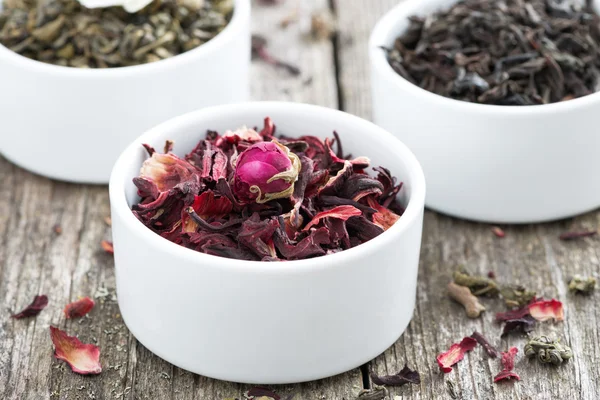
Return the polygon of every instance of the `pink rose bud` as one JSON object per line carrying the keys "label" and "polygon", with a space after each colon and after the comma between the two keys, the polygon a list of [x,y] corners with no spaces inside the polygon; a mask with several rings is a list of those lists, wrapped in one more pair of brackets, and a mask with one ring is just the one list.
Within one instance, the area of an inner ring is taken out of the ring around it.
{"label": "pink rose bud", "polygon": [[233,191],[240,201],[247,203],[255,202],[264,203],[274,199],[291,197],[294,189],[294,184],[298,177],[300,166],[299,158],[285,146],[277,142],[260,142],[253,145],[241,153],[237,159],[234,177]]}

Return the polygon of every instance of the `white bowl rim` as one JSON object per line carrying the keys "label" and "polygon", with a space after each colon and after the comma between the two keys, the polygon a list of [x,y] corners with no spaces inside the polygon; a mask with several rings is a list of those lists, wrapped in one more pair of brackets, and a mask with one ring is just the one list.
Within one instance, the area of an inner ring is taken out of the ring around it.
{"label": "white bowl rim", "polygon": [[539,105],[518,106],[481,104],[454,99],[430,92],[410,82],[393,70],[388,61],[384,50],[380,47],[391,45],[385,41],[388,33],[395,28],[399,21],[414,15],[420,8],[421,0],[404,0],[389,11],[378,20],[370,36],[368,45],[369,49],[369,56],[374,70],[392,84],[396,85],[398,89],[414,96],[419,96],[430,102],[436,102],[441,106],[450,108],[459,113],[471,112],[486,113],[499,116],[522,117],[527,118],[541,114],[554,113],[567,113],[574,109],[600,103],[600,91],[582,97],[566,101]]}
{"label": "white bowl rim", "polygon": [[[161,251],[171,253],[175,259],[182,259],[197,263],[199,267],[225,268],[248,271],[249,267],[258,272],[280,273],[284,274],[331,268],[335,265],[342,266],[357,256],[372,253],[385,246],[393,246],[395,241],[402,237],[403,233],[421,217],[425,199],[425,179],[423,171],[414,154],[400,141],[387,131],[368,121],[353,115],[338,110],[309,104],[265,101],[214,106],[191,112],[167,121],[146,132],[125,149],[115,164],[110,178],[109,193],[112,210],[118,214],[113,219],[119,218],[130,230],[134,230],[145,240]],[[265,113],[265,117],[270,112],[294,112],[300,115],[308,115],[312,113],[327,113],[333,120],[343,118],[352,120],[357,129],[370,130],[377,139],[381,141],[406,163],[408,176],[406,181],[410,181],[411,191],[406,209],[401,217],[391,228],[367,242],[353,248],[336,253],[308,259],[273,262],[239,260],[201,253],[174,243],[155,233],[141,223],[134,215],[127,203],[124,186],[129,183],[124,173],[124,166],[130,164],[134,153],[139,151],[140,145],[161,136],[170,131],[174,131],[195,121],[200,120],[207,114],[220,118],[236,113],[240,110]]]}
{"label": "white bowl rim", "polygon": [[197,58],[206,57],[221,47],[223,43],[230,42],[240,35],[243,20],[249,18],[250,10],[250,0],[234,0],[234,7],[231,19],[224,29],[209,41],[193,49],[162,60],[150,63],[129,66],[106,68],[80,68],[56,65],[28,58],[13,51],[0,43],[0,60],[11,63],[34,74],[46,74],[58,76],[66,76],[76,78],[100,78],[123,77],[135,74],[146,73],[159,73],[171,68],[175,68],[182,63],[188,63]]}

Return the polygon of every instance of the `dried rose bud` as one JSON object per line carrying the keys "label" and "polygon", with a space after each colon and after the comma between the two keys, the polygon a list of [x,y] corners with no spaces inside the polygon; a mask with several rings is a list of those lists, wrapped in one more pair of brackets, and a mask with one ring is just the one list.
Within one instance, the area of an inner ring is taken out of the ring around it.
{"label": "dried rose bud", "polygon": [[300,159],[286,147],[278,142],[260,142],[251,146],[240,154],[237,160],[235,169],[233,191],[237,198],[241,201],[247,203],[255,202],[264,203],[274,199],[291,197],[294,189],[294,184],[298,177],[300,169]]}

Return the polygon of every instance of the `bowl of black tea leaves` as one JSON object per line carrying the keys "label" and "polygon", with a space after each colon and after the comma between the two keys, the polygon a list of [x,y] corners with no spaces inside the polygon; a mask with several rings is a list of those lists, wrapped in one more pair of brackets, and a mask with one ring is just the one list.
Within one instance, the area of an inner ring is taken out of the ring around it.
{"label": "bowl of black tea leaves", "polygon": [[371,35],[369,49],[372,79],[373,117],[375,122],[398,137],[414,151],[423,166],[428,185],[427,206],[450,215],[478,221],[513,223],[539,222],[569,217],[597,208],[600,204],[599,156],[600,138],[596,124],[600,98],[600,21],[598,1],[560,0],[407,0],[392,9],[378,22]]}
{"label": "bowl of black tea leaves", "polygon": [[244,101],[248,96],[248,74],[250,57],[249,0],[0,0],[0,78],[3,133],[0,137],[0,149],[5,157],[28,170],[55,179],[87,183],[107,183],[113,163],[126,145],[147,129],[165,120],[195,109],[217,104]]}

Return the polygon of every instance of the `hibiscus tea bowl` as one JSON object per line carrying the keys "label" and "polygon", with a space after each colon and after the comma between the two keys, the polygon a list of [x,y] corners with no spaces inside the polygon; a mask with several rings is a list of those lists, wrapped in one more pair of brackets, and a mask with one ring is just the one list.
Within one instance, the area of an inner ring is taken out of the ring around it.
{"label": "hibiscus tea bowl", "polygon": [[24,57],[0,45],[0,75],[2,122],[0,137],[0,153],[14,163],[33,172],[50,178],[81,183],[104,184],[108,181],[112,167],[121,152],[129,143],[148,129],[170,118],[207,106],[245,101],[249,98],[250,31],[250,0],[235,0],[232,18],[222,32],[209,41],[190,51],[153,63],[124,67],[100,69],[84,69],[52,65]]}
{"label": "hibiscus tea bowl", "polygon": [[[425,193],[425,181],[420,165],[408,148],[386,131],[367,121],[339,111],[310,105],[272,102],[256,102],[207,108],[170,120],[147,132],[126,148],[114,166],[110,182],[110,194],[118,301],[125,323],[138,340],[158,356],[182,368],[208,377],[237,382],[279,384],[314,380],[337,374],[359,366],[380,354],[397,340],[410,322],[414,310]],[[310,134],[322,138],[331,137],[335,129],[340,136],[346,152],[370,157],[372,166],[386,166],[403,186],[397,199],[406,208],[400,219],[382,234],[365,243],[337,253],[303,260],[268,262],[238,260],[203,254],[175,244],[152,232],[135,217],[130,209],[139,199],[133,180],[148,155],[142,143],[161,149],[166,139],[175,141],[174,155],[182,156],[191,150],[204,136],[208,129],[221,132],[241,126],[261,126],[265,116],[272,117],[277,133],[292,137]]]}
{"label": "hibiscus tea bowl", "polygon": [[407,0],[394,8],[379,20],[370,37],[369,48],[374,122],[400,139],[413,151],[422,165],[428,184],[426,207],[454,216],[477,221],[504,223],[526,223],[548,221],[569,217],[600,207],[600,181],[596,175],[600,168],[600,159],[597,155],[600,143],[597,125],[597,114],[600,107],[600,94],[596,93],[576,99],[552,104],[524,106],[505,106],[478,104],[451,99],[432,93],[409,82],[393,70],[382,47],[391,48],[396,38],[408,29],[410,16],[424,16],[450,8],[457,0]]}

